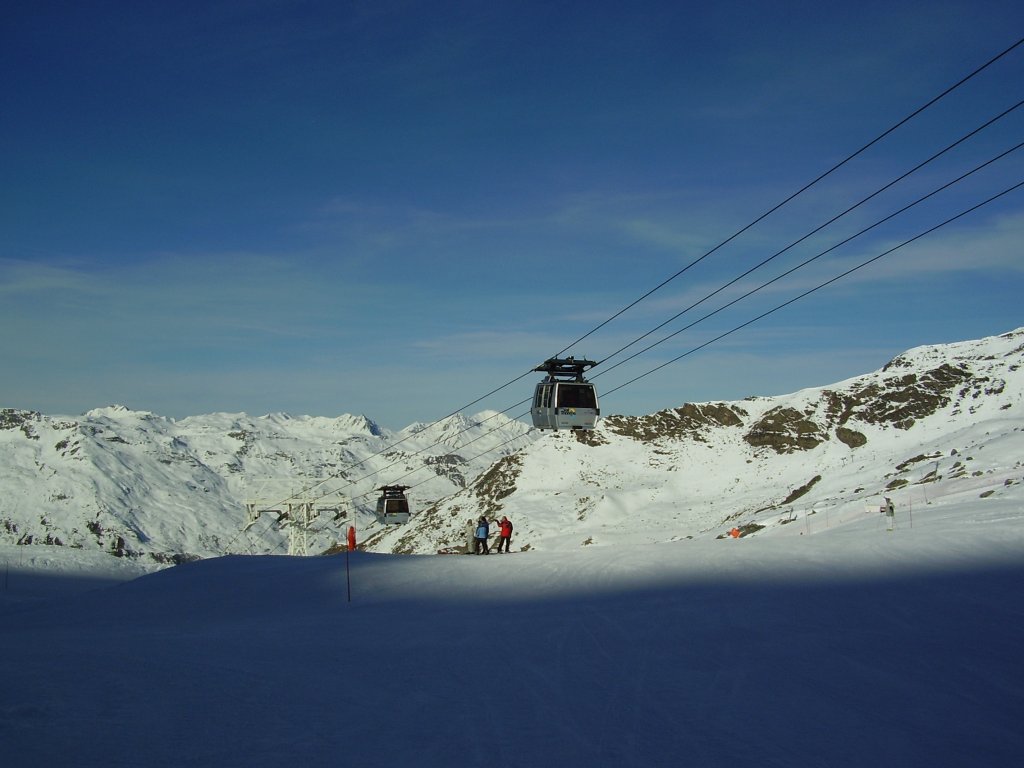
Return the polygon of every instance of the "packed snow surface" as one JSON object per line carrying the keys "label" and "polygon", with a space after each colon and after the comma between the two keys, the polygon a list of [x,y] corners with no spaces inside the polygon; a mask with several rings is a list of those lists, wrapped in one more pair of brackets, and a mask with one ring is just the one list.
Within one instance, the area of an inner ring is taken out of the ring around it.
{"label": "packed snow surface", "polygon": [[[1024,763],[1024,449],[1024,329],[1000,337],[912,351],[847,385],[691,410],[713,418],[677,435],[683,408],[629,421],[608,419],[590,436],[548,435],[488,468],[453,472],[460,426],[483,432],[476,420],[442,425],[448,442],[432,456],[434,499],[406,525],[382,532],[359,528],[367,551],[318,558],[232,554],[166,568],[168,554],[245,551],[239,496],[248,477],[321,477],[380,443],[379,431],[368,420],[218,417],[176,424],[145,414],[103,408],[73,423],[15,410],[0,411],[4,499],[0,552],[0,754],[3,768],[29,766],[631,766],[832,766],[1016,766]],[[459,551],[470,516],[507,514],[516,524],[511,554],[485,556],[387,553]],[[425,447],[434,439],[419,425],[409,431]],[[886,495],[896,503],[893,517],[878,512]],[[416,469],[411,453],[392,459]]]}
{"label": "packed snow surface", "polygon": [[[1011,766],[1024,759],[1024,661],[1024,495],[1018,482],[989,497],[935,489],[927,505],[898,510],[893,521],[873,511],[817,528],[784,525],[748,538],[687,540],[486,556],[399,556],[359,552],[331,557],[231,556],[190,563],[97,589],[69,571],[40,592],[36,572],[12,546],[0,551],[7,564],[0,613],[0,734],[4,766],[455,766]],[[126,579],[130,572],[106,572],[109,579]]]}

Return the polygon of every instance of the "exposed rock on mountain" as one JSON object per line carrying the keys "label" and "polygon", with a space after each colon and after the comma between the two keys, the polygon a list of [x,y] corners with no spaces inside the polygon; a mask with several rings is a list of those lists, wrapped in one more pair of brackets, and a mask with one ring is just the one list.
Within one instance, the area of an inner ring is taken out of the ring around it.
{"label": "exposed rock on mountain", "polygon": [[468,517],[507,515],[516,522],[516,545],[541,548],[605,544],[626,540],[660,541],[718,533],[740,519],[752,524],[743,530],[754,531],[771,515],[793,521],[794,505],[813,515],[820,508],[859,514],[878,505],[882,493],[902,492],[901,504],[925,504],[928,483],[957,480],[972,488],[990,482],[995,494],[1000,483],[1019,482],[1024,451],[1024,328],[1000,336],[974,341],[917,348],[900,355],[878,371],[833,385],[776,397],[751,397],[737,403],[691,403],[642,417],[607,416],[592,433],[550,433],[513,456],[502,459],[462,491],[425,509],[404,531],[380,537],[375,547],[394,552],[429,552],[461,545]]}
{"label": "exposed rock on mountain", "polygon": [[[986,499],[1024,476],[1024,332],[1024,328],[998,337],[909,350],[875,372],[832,385],[775,397],[751,397],[736,403],[689,403],[645,416],[607,416],[593,432],[538,433],[495,412],[452,416],[435,425],[417,424],[392,434],[361,415],[334,418],[215,414],[176,421],[114,405],[72,419],[10,409],[0,410],[0,542],[73,547],[168,562],[233,552],[324,551],[344,539],[348,525],[357,525],[361,546],[378,551],[426,554],[465,547],[468,520],[508,515],[516,524],[513,549],[560,549],[636,540],[653,542],[719,534],[734,528],[751,535],[767,526],[792,522],[797,516],[859,514],[878,506],[882,494],[898,494],[901,507],[925,503],[929,484],[954,482]],[[383,527],[372,522],[377,485],[407,482],[414,515],[407,525]],[[297,510],[316,518],[304,531],[297,524]]]}

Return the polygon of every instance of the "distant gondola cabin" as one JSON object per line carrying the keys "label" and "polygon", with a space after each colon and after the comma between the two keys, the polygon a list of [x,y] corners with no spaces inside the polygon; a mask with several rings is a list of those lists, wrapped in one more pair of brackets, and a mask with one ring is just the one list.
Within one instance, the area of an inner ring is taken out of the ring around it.
{"label": "distant gondola cabin", "polygon": [[376,519],[383,524],[403,524],[409,521],[410,514],[409,503],[403,492],[410,486],[393,485],[395,486],[382,486],[378,490],[382,492],[377,502],[376,513]]}
{"label": "distant gondola cabin", "polygon": [[547,377],[536,385],[531,412],[534,427],[541,429],[593,430],[600,412],[595,386],[583,378],[583,372],[598,363],[587,360],[580,360],[570,357],[564,359],[552,358],[534,370],[548,373]]}

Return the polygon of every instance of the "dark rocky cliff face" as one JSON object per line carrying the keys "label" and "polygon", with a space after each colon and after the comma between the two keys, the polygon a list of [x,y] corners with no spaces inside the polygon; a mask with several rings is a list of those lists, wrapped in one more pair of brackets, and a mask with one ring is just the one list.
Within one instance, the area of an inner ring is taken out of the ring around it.
{"label": "dark rocky cliff face", "polygon": [[777,408],[769,411],[749,428],[743,439],[753,447],[768,447],[779,453],[788,453],[797,450],[811,450],[826,440],[828,436],[823,427],[813,420],[815,413],[812,409],[802,413],[792,408]]}
{"label": "dark rocky cliff face", "polygon": [[[970,402],[982,397],[1003,392],[1005,381],[984,374],[984,360],[945,362],[924,371],[913,371],[914,363],[901,355],[885,366],[878,374],[864,377],[842,390],[824,389],[818,400],[801,409],[781,406],[769,410],[751,423],[748,413],[739,405],[726,403],[688,404],[641,417],[609,416],[602,420],[602,428],[610,433],[644,442],[683,440],[706,442],[714,429],[745,428],[743,440],[754,448],[765,448],[781,454],[812,450],[828,440],[835,439],[854,449],[864,446],[868,440],[857,424],[881,425],[903,430],[953,404],[956,410],[971,407]],[[601,430],[576,433],[578,442],[594,447],[608,443]],[[1017,349],[1011,356],[1022,357],[1024,349]]]}
{"label": "dark rocky cliff face", "polygon": [[689,439],[704,441],[709,430],[724,427],[737,427],[743,425],[743,419],[747,414],[737,406],[718,403],[716,404],[686,404],[679,408],[663,410],[653,414],[641,417],[611,416],[603,420],[604,427],[613,433],[647,442],[663,439]]}
{"label": "dark rocky cliff face", "polygon": [[[425,539],[448,551],[464,548],[466,521],[481,514],[515,516],[521,525],[518,541],[530,545],[532,535],[546,536],[554,519],[562,537],[579,528],[581,547],[593,542],[593,534],[608,538],[649,525],[654,532],[678,524],[689,536],[725,524],[750,534],[755,528],[742,528],[743,518],[797,505],[814,514],[815,504],[856,503],[885,491],[987,472],[985,463],[957,452],[973,446],[944,438],[944,433],[960,433],[979,417],[993,422],[993,434],[1017,429],[1024,401],[1017,373],[1024,362],[1024,329],[996,338],[911,349],[881,369],[837,384],[772,397],[758,396],[735,402],[690,403],[642,416],[608,415],[591,431],[559,432],[497,462],[455,496],[438,501],[418,517],[418,526],[387,543],[390,552],[423,552]],[[531,530],[531,520],[544,522]]]}
{"label": "dark rocky cliff face", "polygon": [[888,425],[897,429],[908,430],[919,420],[933,415],[956,400],[970,395],[986,377],[976,377],[964,362],[956,366],[946,363],[925,372],[884,377],[880,382],[857,384],[844,391],[824,390],[819,401],[801,412],[791,408],[772,409],[751,426],[744,438],[753,447],[768,447],[780,453],[814,449],[833,435],[851,448],[863,446],[867,441],[865,435],[855,428],[856,424]]}
{"label": "dark rocky cliff face", "polygon": [[860,420],[874,424],[889,424],[899,429],[908,429],[918,420],[932,415],[952,402],[958,388],[975,378],[965,363],[955,367],[947,363],[920,374],[911,373],[898,377],[886,378],[880,387],[870,388],[859,394],[861,405],[854,411]]}
{"label": "dark rocky cliff face", "polygon": [[[931,416],[954,401],[998,389],[987,377],[975,375],[966,363],[945,364],[921,373],[909,372],[853,385],[847,390],[823,390],[818,401],[801,410],[791,407],[775,407],[753,422],[748,422],[748,413],[736,404],[688,404],[641,417],[609,416],[602,421],[603,428],[612,433],[645,442],[672,440],[706,441],[712,429],[745,427],[744,440],[753,448],[768,448],[780,454],[811,450],[834,437],[853,449],[865,445],[867,440],[856,424],[888,425],[906,431],[919,420]],[[577,438],[590,446],[607,442],[596,432],[582,434]],[[882,370],[900,367],[894,362]]]}

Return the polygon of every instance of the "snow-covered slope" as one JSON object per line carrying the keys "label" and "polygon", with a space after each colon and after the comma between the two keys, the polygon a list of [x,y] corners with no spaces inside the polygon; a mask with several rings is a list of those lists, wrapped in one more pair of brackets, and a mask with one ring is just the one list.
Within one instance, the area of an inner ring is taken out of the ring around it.
{"label": "snow-covered slope", "polygon": [[14,562],[0,600],[0,734],[4,767],[73,766],[422,766],[701,766],[705,768],[916,766],[1018,766],[1024,756],[1024,675],[1019,651],[1024,628],[1024,485],[983,499],[976,492],[939,499],[890,534],[870,516],[801,536],[704,539],[481,557],[410,557],[359,552],[335,557],[227,557],[180,565],[119,586],[41,602],[5,603],[32,583]]}
{"label": "snow-covered slope", "polygon": [[[527,426],[492,412],[469,419],[457,414],[433,426],[391,434],[364,417],[345,415],[332,419],[274,413],[260,418],[222,413],[175,420],[118,406],[92,410],[78,418],[54,417],[6,408],[0,415],[0,542],[104,551],[160,563],[239,552],[289,551],[289,530],[266,512],[253,522],[247,517],[246,500],[260,501],[258,508],[288,508],[282,501],[310,500],[330,511],[317,520],[306,542],[309,551],[320,552],[342,539],[349,523],[372,532],[372,511],[381,481],[414,485],[413,502],[422,506],[458,490],[497,457],[531,439]],[[461,447],[476,439],[467,451]]]}
{"label": "snow-covered slope", "polygon": [[[359,551],[334,557],[219,557],[136,577],[145,561],[63,546],[0,545],[0,737],[4,766],[425,766],[790,766],[1011,766],[1024,760],[1024,675],[1019,648],[1024,626],[1024,481],[1020,382],[1021,330],[999,338],[908,352],[874,374],[780,398],[685,406],[640,419],[607,418],[595,435],[553,435],[494,465],[471,488],[438,503],[389,536],[439,536],[473,512],[509,513],[518,523],[514,557],[411,557]],[[133,445],[132,422],[151,435],[166,428],[168,468],[177,426],[154,416],[116,412],[85,417],[114,446]],[[206,429],[211,443],[257,424],[200,418],[183,441]],[[4,445],[46,434],[45,418],[8,419]],[[283,416],[251,438],[254,449],[297,440]],[[875,511],[885,493],[897,503],[893,520]],[[57,477],[32,464],[18,464],[29,477]],[[749,535],[719,539],[733,525]]]}
{"label": "snow-covered slope", "polygon": [[[464,547],[467,521],[481,515],[510,517],[516,527],[513,549],[566,551],[591,546],[660,542],[722,535],[733,528],[760,536],[804,533],[860,516],[891,496],[901,521],[945,492],[1000,496],[1024,477],[1024,328],[993,338],[909,350],[878,371],[825,387],[810,388],[789,395],[732,402],[687,404],[642,417],[607,416],[592,433],[538,433],[495,412],[453,416],[437,425],[416,424],[392,435],[362,416],[329,418],[214,414],[177,421],[117,407],[97,409],[75,419],[11,410],[0,411],[0,542],[71,547],[134,555],[158,563],[237,552],[284,552],[298,540],[268,512],[252,523],[246,516],[246,499],[286,511],[282,500],[312,498],[326,510],[303,545],[309,553],[321,552],[342,540],[354,520],[362,547],[378,552],[430,553]],[[409,525],[384,528],[371,523],[376,488],[381,482],[410,484],[414,515]]]}
{"label": "snow-covered slope", "polygon": [[744,532],[782,530],[797,533],[864,515],[867,509],[877,510],[886,495],[894,500],[900,520],[906,520],[940,494],[961,493],[999,497],[1024,480],[1024,328],[993,338],[909,350],[880,370],[827,387],[809,388],[787,396],[750,398],[739,402],[689,404],[643,417],[607,416],[593,433],[551,433],[513,455],[504,457],[465,489],[426,510],[403,531],[391,531],[375,545],[386,551],[426,553],[463,544],[468,518],[507,515],[516,527],[513,549],[562,550],[583,546],[665,541],[723,534],[736,526]]}

